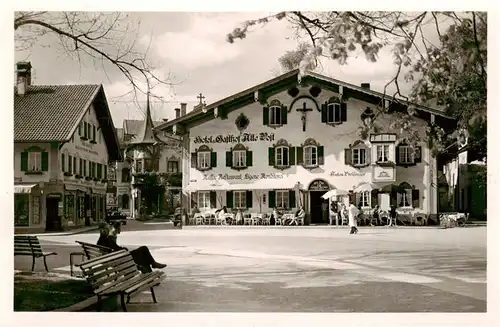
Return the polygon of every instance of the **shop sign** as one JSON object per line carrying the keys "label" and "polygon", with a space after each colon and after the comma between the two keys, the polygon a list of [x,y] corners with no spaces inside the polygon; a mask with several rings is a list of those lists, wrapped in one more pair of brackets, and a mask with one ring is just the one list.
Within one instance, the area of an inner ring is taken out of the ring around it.
{"label": "shop sign", "polygon": [[287,176],[282,173],[260,173],[254,174],[247,173],[243,174],[205,174],[202,180],[251,180],[272,179],[283,179]]}
{"label": "shop sign", "polygon": [[76,145],[75,147],[78,151],[79,150],[92,154],[97,155],[99,155],[97,151],[92,150],[87,147],[80,146]]}
{"label": "shop sign", "polygon": [[330,176],[339,177],[362,177],[366,175],[366,172],[360,172],[336,171],[332,171],[330,174]]}
{"label": "shop sign", "polygon": [[230,143],[239,143],[262,142],[271,142],[275,140],[275,134],[273,133],[261,132],[263,133],[243,133],[238,135],[230,134],[223,135],[221,134],[217,135],[203,136],[195,136],[193,142],[196,144]]}

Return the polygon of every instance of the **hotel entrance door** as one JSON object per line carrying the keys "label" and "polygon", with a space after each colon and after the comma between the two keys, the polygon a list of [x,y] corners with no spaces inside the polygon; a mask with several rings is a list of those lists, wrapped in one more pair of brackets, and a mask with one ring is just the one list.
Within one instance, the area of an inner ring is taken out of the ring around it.
{"label": "hotel entrance door", "polygon": [[317,224],[328,223],[328,220],[325,220],[324,210],[324,206],[325,200],[323,200],[321,196],[327,192],[324,191],[310,191],[310,203],[311,223],[313,224]]}

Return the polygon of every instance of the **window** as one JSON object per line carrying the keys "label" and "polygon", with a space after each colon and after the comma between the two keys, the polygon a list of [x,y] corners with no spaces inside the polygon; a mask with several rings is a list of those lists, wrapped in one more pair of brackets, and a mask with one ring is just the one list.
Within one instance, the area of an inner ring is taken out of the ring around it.
{"label": "window", "polygon": [[276,165],[280,167],[285,166],[289,166],[289,148],[287,147],[280,147],[276,148]]}
{"label": "window", "polygon": [[341,118],[341,105],[338,103],[331,103],[327,105],[327,123],[338,123],[342,121]]}
{"label": "window", "polygon": [[404,164],[409,164],[413,163],[414,159],[413,152],[409,145],[402,145],[398,147],[399,155],[399,163]]}
{"label": "window", "polygon": [[89,123],[87,123],[87,138],[90,139],[92,138],[92,125]]}
{"label": "window", "polygon": [[355,149],[352,149],[352,161],[353,165],[365,165],[366,163],[366,149],[357,148],[353,148]]}
{"label": "window", "polygon": [[233,167],[246,167],[246,151],[244,150],[236,150],[238,151],[233,151]]}
{"label": "window", "polygon": [[28,159],[28,171],[34,172],[38,172],[42,170],[42,166],[41,159],[42,155],[41,152],[29,152]]}
{"label": "window", "polygon": [[211,207],[210,204],[210,192],[198,192],[198,208],[204,208],[206,209]]}
{"label": "window", "polygon": [[87,164],[86,160],[83,160],[83,176],[87,176]]}
{"label": "window", "polygon": [[388,162],[389,160],[389,145],[387,144],[383,145],[377,145],[377,162]]}
{"label": "window", "polygon": [[281,106],[272,106],[270,107],[269,108],[269,125],[280,125],[282,124],[281,115]]}
{"label": "window", "polygon": [[83,159],[80,158],[79,161],[79,175],[83,176],[83,165],[84,167]]}
{"label": "window", "polygon": [[122,197],[122,209],[128,209],[129,207],[129,198],[128,194],[124,194]]}
{"label": "window", "polygon": [[122,170],[122,174],[121,179],[122,177],[122,183],[130,182],[130,169],[128,168],[123,168]]}
{"label": "window", "polygon": [[73,171],[73,158],[72,156],[68,156],[68,171],[71,175]]}
{"label": "window", "polygon": [[246,191],[234,191],[234,203],[233,201],[234,208],[246,208]]}
{"label": "window", "polygon": [[210,163],[210,159],[211,153],[207,151],[201,151],[203,152],[198,152],[198,168],[203,169],[207,169],[211,167]]}
{"label": "window", "polygon": [[305,147],[304,148],[304,165],[307,166],[314,166],[318,164],[317,161],[317,147],[315,146],[307,146]]}
{"label": "window", "polygon": [[371,206],[371,192],[369,191],[365,191],[358,193],[358,205],[362,208],[372,207]]}
{"label": "window", "polygon": [[66,167],[65,162],[65,157],[67,157],[63,154],[61,154],[61,171],[64,172],[65,172]]}
{"label": "window", "polygon": [[143,163],[142,159],[136,159],[136,163],[135,172],[138,173],[142,173],[143,171]]}
{"label": "window", "polygon": [[167,172],[176,173],[180,172],[179,171],[179,162],[176,160],[168,160],[167,163]]}
{"label": "window", "polygon": [[280,209],[284,209],[289,208],[289,191],[287,190],[280,190],[276,191],[276,207]]}
{"label": "window", "polygon": [[412,191],[411,189],[409,190],[405,190],[405,193],[399,194],[398,195],[398,206],[401,207],[412,207]]}

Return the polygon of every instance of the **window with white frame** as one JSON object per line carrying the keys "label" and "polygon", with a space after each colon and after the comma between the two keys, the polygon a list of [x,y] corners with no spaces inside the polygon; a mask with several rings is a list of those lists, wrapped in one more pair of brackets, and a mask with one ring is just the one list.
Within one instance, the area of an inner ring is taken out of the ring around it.
{"label": "window with white frame", "polygon": [[318,164],[317,157],[317,147],[315,146],[308,146],[304,147],[303,157],[303,161],[305,166],[314,166]]}
{"label": "window with white frame", "polygon": [[210,204],[210,192],[208,191],[201,191],[203,192],[198,192],[198,208],[202,209],[206,209],[211,207]]}
{"label": "window with white frame", "polygon": [[398,206],[401,207],[412,207],[412,191],[411,189],[409,190],[405,190],[405,193],[399,194],[398,192]]}
{"label": "window with white frame", "polygon": [[281,114],[282,107],[280,106],[272,106],[270,107],[269,108],[269,125],[282,125]]}
{"label": "window with white frame", "polygon": [[276,158],[276,166],[282,167],[285,166],[289,166],[289,148],[287,147],[282,147],[277,147],[276,150],[275,154]]}
{"label": "window with white frame", "polygon": [[337,123],[341,122],[341,107],[339,103],[331,103],[327,105],[327,122],[330,123]]}
{"label": "window with white frame", "polygon": [[233,195],[234,199],[234,208],[246,208],[246,191],[234,191]]}
{"label": "window with white frame", "polygon": [[207,151],[200,151],[202,152],[198,152],[197,156],[198,162],[198,168],[201,169],[206,169],[211,167],[210,163],[210,159],[211,153]]}
{"label": "window with white frame", "polygon": [[289,204],[290,204],[289,199],[289,191],[287,190],[279,190],[277,191],[276,192],[276,207],[280,209],[288,208],[290,207]]}
{"label": "window with white frame", "polygon": [[168,160],[167,163],[167,172],[176,173],[179,171],[179,162],[176,160]]}
{"label": "window with white frame", "polygon": [[389,145],[387,144],[380,144],[378,145],[377,146],[377,162],[388,162],[389,160]]}
{"label": "window with white frame", "polygon": [[29,152],[28,159],[28,171],[37,172],[42,170],[41,157],[41,152]]}
{"label": "window with white frame", "polygon": [[246,150],[233,150],[232,154],[233,156],[233,167],[246,167]]}
{"label": "window with white frame", "polygon": [[365,165],[366,163],[366,151],[368,151],[364,148],[355,148],[353,149],[352,150],[352,161],[353,165]]}
{"label": "window with white frame", "polygon": [[399,163],[404,164],[410,164],[414,162],[414,158],[412,149],[410,146],[406,145],[401,145],[398,147],[399,151]]}
{"label": "window with white frame", "polygon": [[371,192],[369,191],[363,191],[358,194],[358,204],[363,208],[371,207]]}

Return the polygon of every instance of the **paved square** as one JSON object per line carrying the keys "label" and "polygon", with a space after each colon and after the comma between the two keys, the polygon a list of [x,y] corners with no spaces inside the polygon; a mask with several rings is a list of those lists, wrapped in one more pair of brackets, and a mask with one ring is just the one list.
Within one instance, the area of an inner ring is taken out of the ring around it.
{"label": "paved square", "polygon": [[[148,245],[157,261],[169,264],[165,270],[169,278],[156,290],[159,303],[153,305],[148,291],[135,297],[129,307],[129,311],[254,312],[486,312],[486,227],[449,229],[421,228],[361,228],[358,235],[349,235],[346,228],[309,227],[185,227],[181,230],[125,231],[119,237],[119,244],[131,248],[142,245]],[[75,246],[74,241],[96,242],[98,234],[81,234],[64,236],[40,236],[41,241],[47,244],[57,242],[61,246]],[[53,272],[68,272],[69,266],[51,267]]]}

